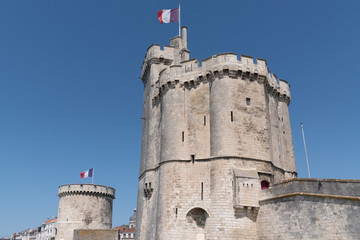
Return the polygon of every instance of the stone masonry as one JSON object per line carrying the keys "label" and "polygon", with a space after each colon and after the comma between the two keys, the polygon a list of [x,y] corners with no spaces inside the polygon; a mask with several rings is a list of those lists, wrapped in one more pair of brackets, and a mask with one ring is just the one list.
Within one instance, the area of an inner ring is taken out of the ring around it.
{"label": "stone masonry", "polygon": [[112,225],[112,212],[113,200],[115,197],[115,189],[107,186],[91,184],[70,184],[60,186],[58,194],[59,198],[59,202],[57,226],[57,231],[56,240],[73,240],[74,230],[79,229],[85,230],[88,229],[96,230],[94,229],[111,229]]}
{"label": "stone masonry", "polygon": [[[329,218],[335,218],[336,209],[340,209],[350,219],[347,224],[337,225],[351,230],[350,238],[360,230],[349,223],[355,218],[349,213],[354,212],[359,213],[358,199],[338,198],[318,195],[313,189],[304,195],[301,188],[298,192],[291,188],[283,188],[285,182],[297,177],[288,109],[291,97],[288,83],[278,78],[268,70],[266,60],[230,53],[218,54],[201,61],[190,58],[190,52],[187,47],[187,27],[182,27],[182,37],[178,36],[170,40],[170,46],[151,45],[148,49],[143,63],[141,76],[144,86],[142,140],[138,192],[136,240],[183,239],[213,240],[220,239],[310,239],[301,237],[301,230],[294,228],[311,216],[308,210],[315,198],[319,211],[312,211],[312,215],[321,214],[323,209],[333,213]],[[340,191],[339,185],[330,181],[329,186],[336,192]],[[295,210],[298,206],[302,208],[301,218]],[[285,234],[288,230],[295,234]],[[339,239],[337,238],[319,238],[317,239]],[[281,193],[287,189],[288,193]]]}

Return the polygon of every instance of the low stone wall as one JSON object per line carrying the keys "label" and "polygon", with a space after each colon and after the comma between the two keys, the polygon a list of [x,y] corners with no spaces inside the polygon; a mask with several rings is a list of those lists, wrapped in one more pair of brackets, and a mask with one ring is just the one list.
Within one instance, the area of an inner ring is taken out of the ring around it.
{"label": "low stone wall", "polygon": [[88,229],[84,229],[80,230],[74,230],[74,234],[73,239],[76,240],[119,240],[119,237],[118,230],[108,229],[109,230],[99,229],[94,229],[96,230]]}
{"label": "low stone wall", "polygon": [[360,233],[360,180],[354,180],[314,179],[292,179],[279,184],[275,185],[270,189],[262,191],[262,200],[260,200],[260,208],[257,220],[258,239],[266,240],[275,239],[280,240],[318,239],[316,240],[341,239],[351,240],[359,239]]}
{"label": "low stone wall", "polygon": [[261,201],[257,224],[258,234],[258,239],[266,240],[271,239],[283,240],[315,239],[319,240],[340,239],[352,240],[359,239],[360,233],[360,201],[358,200],[341,198],[321,197],[318,195],[289,195],[287,196]]}
{"label": "low stone wall", "polygon": [[293,179],[287,180],[279,184],[275,184],[272,188],[264,191],[262,191],[262,199],[265,199],[277,196],[293,193],[304,193],[323,194],[328,195],[343,196],[360,197],[360,180],[340,179],[312,179],[301,178],[297,179]]}

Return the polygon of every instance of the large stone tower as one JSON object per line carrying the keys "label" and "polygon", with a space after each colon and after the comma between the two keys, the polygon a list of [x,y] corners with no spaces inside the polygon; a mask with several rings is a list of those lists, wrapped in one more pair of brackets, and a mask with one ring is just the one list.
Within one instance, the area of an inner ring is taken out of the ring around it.
{"label": "large stone tower", "polygon": [[287,179],[297,177],[288,109],[290,101],[289,83],[279,79],[268,70],[265,60],[229,53],[223,53],[208,58],[200,62],[196,59],[190,59],[189,51],[187,47],[187,27],[182,27],[182,37],[178,36],[170,40],[170,46],[151,45],[148,49],[143,64],[141,77],[144,84],[144,96],[141,159],[138,194],[136,239],[257,239],[256,219],[259,206],[259,198],[261,190]]}
{"label": "large stone tower", "polygon": [[71,184],[60,186],[58,194],[59,198],[59,202],[56,239],[59,240],[72,240],[73,238],[74,230],[81,229],[111,229],[112,225],[112,212],[113,200],[115,197],[115,189],[107,186],[91,184]]}

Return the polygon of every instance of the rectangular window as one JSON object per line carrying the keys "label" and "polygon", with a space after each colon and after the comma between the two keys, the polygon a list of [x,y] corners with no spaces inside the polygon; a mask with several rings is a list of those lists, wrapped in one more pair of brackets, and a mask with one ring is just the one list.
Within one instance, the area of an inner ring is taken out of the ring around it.
{"label": "rectangular window", "polygon": [[234,119],[233,116],[233,111],[231,111],[231,121],[232,123]]}
{"label": "rectangular window", "polygon": [[203,182],[201,182],[201,200],[203,200]]}
{"label": "rectangular window", "polygon": [[195,155],[193,154],[192,153],[191,158],[192,163],[194,163],[195,159]]}
{"label": "rectangular window", "polygon": [[204,126],[206,126],[206,116],[204,116]]}
{"label": "rectangular window", "polygon": [[184,132],[182,132],[182,142],[184,142]]}
{"label": "rectangular window", "polygon": [[246,103],[249,107],[251,103],[251,102],[250,98],[246,98]]}

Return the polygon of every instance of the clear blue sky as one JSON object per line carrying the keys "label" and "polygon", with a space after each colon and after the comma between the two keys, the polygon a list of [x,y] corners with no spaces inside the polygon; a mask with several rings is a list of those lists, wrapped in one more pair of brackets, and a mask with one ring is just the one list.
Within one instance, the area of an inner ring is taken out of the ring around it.
{"label": "clear blue sky", "polygon": [[[127,224],[133,210],[136,206],[138,173],[140,154],[142,103],[143,86],[139,77],[140,69],[147,47],[154,43],[166,45],[169,39],[178,33],[177,24],[160,24],[156,17],[157,11],[164,8],[176,8],[179,1],[167,0],[150,1],[96,0],[80,0],[64,1],[34,0],[28,1],[0,0],[0,220],[0,237],[32,227],[37,227],[48,217],[57,215],[58,200],[57,191],[59,185],[71,183],[89,183],[92,179],[80,180],[80,172],[95,166],[95,183],[112,186],[117,189],[117,197],[114,202],[113,225]],[[267,59],[270,70],[291,84],[292,100],[290,108],[293,138],[299,177],[306,177],[307,173],[300,126],[300,122],[304,121],[312,177],[323,178],[359,178],[360,162],[360,127],[359,84],[360,2],[356,1],[302,0],[192,1],[184,0],[182,4],[182,23],[189,27],[188,34],[191,57],[202,59],[221,52],[232,52]]]}

